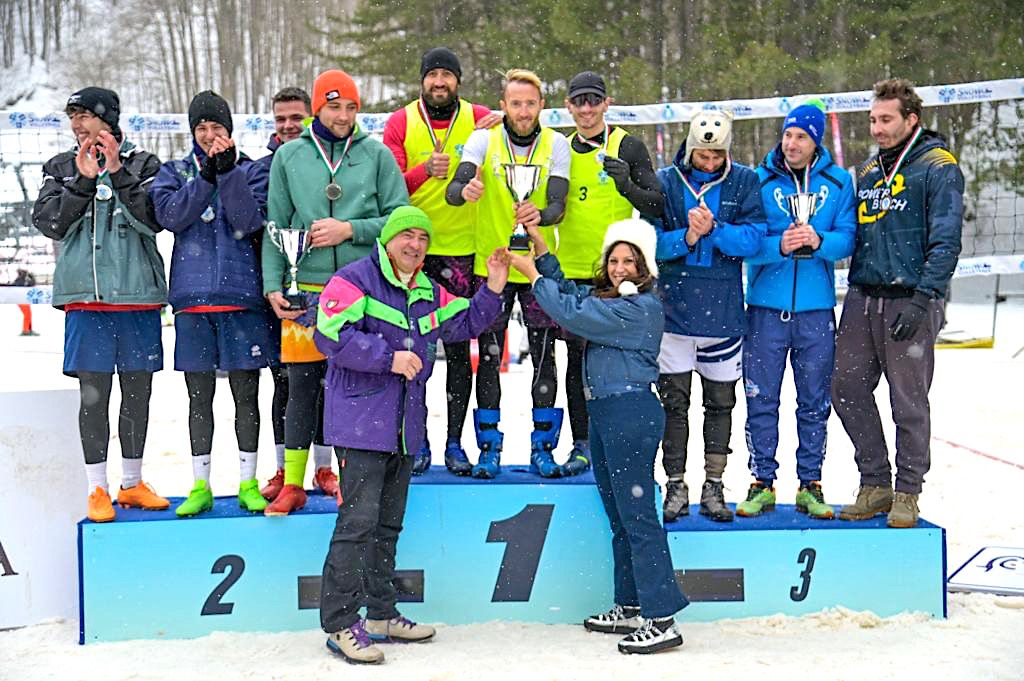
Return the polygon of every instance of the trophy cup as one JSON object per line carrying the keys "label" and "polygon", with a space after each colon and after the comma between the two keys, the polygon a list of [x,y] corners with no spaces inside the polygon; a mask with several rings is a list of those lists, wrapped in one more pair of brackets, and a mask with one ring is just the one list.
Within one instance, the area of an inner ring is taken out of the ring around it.
{"label": "trophy cup", "polygon": [[[811,217],[816,213],[817,194],[809,192],[800,192],[792,194],[786,196],[789,213],[796,224],[808,224]],[[791,253],[794,259],[805,259],[813,257],[813,249],[809,246],[802,246]]]}
{"label": "trophy cup", "polygon": [[[540,183],[541,166],[534,164],[501,164],[505,171],[506,184],[515,201],[520,203],[527,200]],[[516,224],[509,242],[509,250],[520,251],[529,251],[530,238],[523,224]]]}
{"label": "trophy cup", "polygon": [[306,236],[306,230],[290,228],[279,228],[271,221],[267,226],[267,232],[271,241],[282,253],[288,262],[290,269],[290,284],[285,294],[285,298],[293,310],[303,310],[307,308],[305,296],[297,287],[297,275],[298,263],[304,254],[304,248]]}

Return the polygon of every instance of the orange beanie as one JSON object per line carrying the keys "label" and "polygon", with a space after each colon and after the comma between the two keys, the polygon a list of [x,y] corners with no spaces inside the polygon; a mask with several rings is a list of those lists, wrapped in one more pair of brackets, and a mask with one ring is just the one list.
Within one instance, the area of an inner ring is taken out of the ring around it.
{"label": "orange beanie", "polygon": [[312,103],[312,111],[315,116],[328,101],[336,99],[348,99],[354,101],[358,109],[360,105],[359,92],[354,80],[345,72],[341,70],[327,70],[318,75],[313,84]]}

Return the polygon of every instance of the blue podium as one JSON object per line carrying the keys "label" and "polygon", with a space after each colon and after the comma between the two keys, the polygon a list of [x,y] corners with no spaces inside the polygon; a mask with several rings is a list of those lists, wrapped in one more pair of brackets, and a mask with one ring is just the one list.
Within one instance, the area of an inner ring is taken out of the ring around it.
{"label": "blue podium", "polygon": [[[287,631],[319,628],[320,574],[338,511],[334,499],[312,494],[304,510],[280,519],[241,512],[234,497],[217,498],[213,512],[182,520],[172,512],[118,511],[117,522],[101,524],[79,522],[80,642],[197,637],[216,631]],[[506,620],[546,623],[576,623],[613,602],[610,530],[591,474],[562,480],[544,480],[519,467],[507,467],[493,482],[456,477],[436,466],[411,484],[404,529],[399,542],[397,583],[403,613],[415,620],[453,624]],[[683,617],[704,620],[778,613],[797,614],[837,605],[885,614],[914,609],[944,616],[944,531],[926,522],[911,530],[887,530],[883,519],[863,523],[817,522],[782,507],[773,514],[720,526],[695,514],[666,527],[678,579],[693,603]]]}

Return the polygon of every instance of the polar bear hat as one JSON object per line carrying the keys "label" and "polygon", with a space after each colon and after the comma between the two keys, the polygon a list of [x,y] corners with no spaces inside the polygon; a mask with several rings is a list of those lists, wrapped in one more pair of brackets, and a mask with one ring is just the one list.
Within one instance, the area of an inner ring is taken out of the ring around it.
{"label": "polar bear hat", "polygon": [[694,149],[724,150],[728,155],[732,140],[732,127],[733,115],[731,111],[720,109],[706,109],[697,113],[691,120],[686,145],[687,156],[685,160],[685,165],[690,165],[690,157]]}

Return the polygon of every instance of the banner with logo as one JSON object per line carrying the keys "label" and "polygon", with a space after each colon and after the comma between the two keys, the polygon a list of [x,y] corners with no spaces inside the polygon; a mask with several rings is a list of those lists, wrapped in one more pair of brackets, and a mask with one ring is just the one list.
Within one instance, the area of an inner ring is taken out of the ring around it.
{"label": "banner with logo", "polygon": [[996,594],[1024,596],[1024,548],[996,547],[984,547],[968,560],[949,577],[947,583],[947,591],[983,592]]}

